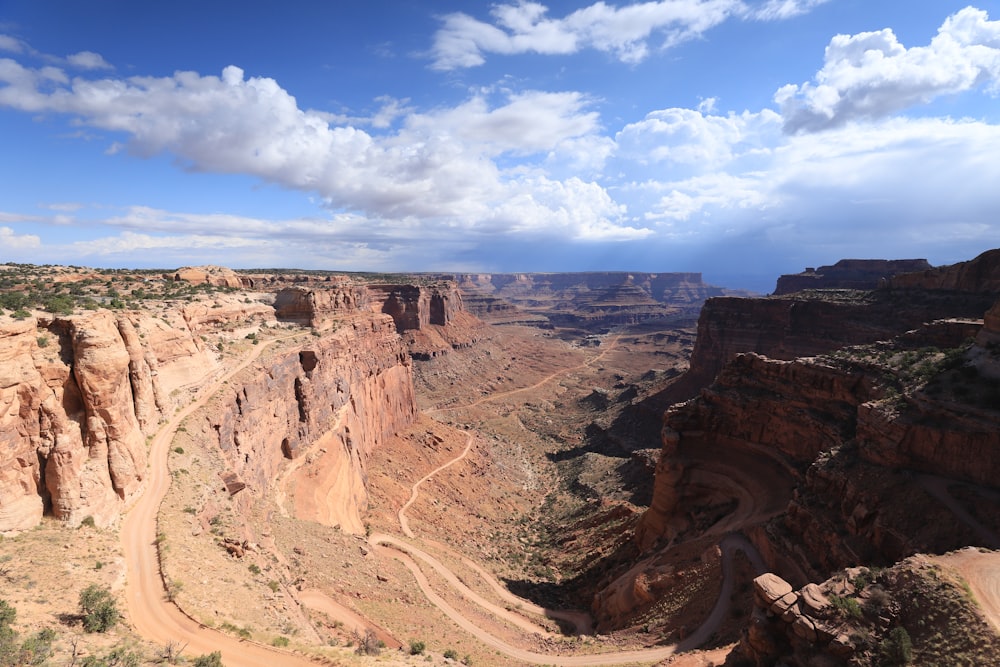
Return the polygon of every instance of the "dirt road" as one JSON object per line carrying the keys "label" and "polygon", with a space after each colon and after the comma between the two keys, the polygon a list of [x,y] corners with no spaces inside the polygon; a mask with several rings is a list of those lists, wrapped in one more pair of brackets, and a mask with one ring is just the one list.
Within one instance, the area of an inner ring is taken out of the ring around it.
{"label": "dirt road", "polygon": [[996,630],[1000,633],[1000,552],[984,552],[975,547],[968,548],[935,558],[940,562],[956,569],[968,583],[986,619]]}
{"label": "dirt road", "polygon": [[316,663],[306,658],[260,644],[239,639],[204,626],[187,616],[175,605],[166,599],[156,548],[158,509],[170,483],[167,461],[168,448],[180,423],[218,391],[227,380],[253,362],[269,344],[265,342],[253,348],[252,352],[242,363],[202,391],[193,402],[175,414],[158,432],[151,443],[146,490],[125,517],[121,529],[121,539],[127,567],[125,594],[129,619],[136,632],[151,641],[164,644],[171,642],[186,646],[187,653],[196,655],[221,650],[224,664],[231,666],[262,667],[314,667]]}
{"label": "dirt road", "polygon": [[[241,364],[202,391],[194,402],[178,412],[158,432],[151,443],[146,491],[123,520],[121,535],[127,566],[126,598],[130,620],[137,633],[154,642],[187,644],[187,653],[195,654],[221,651],[224,663],[232,667],[304,667],[318,664],[306,657],[237,638],[201,625],[167,600],[156,551],[156,520],[158,509],[170,483],[167,461],[167,452],[178,426],[189,415],[201,407],[230,378],[253,362],[267,346],[266,342],[255,348]],[[661,661],[688,647],[694,648],[711,636],[723,619],[732,587],[732,557],[737,550],[743,550],[756,563],[760,557],[742,537],[723,539],[723,592],[709,617],[682,645],[612,653],[566,656],[536,653],[512,645],[492,635],[463,616],[434,590],[414,558],[433,568],[446,583],[475,604],[529,632],[546,633],[544,629],[521,616],[490,602],[463,584],[454,573],[432,556],[416,546],[386,534],[373,534],[369,540],[380,550],[401,561],[411,572],[426,597],[457,625],[487,645],[518,661],[525,663],[584,667]],[[413,484],[410,500],[398,511],[402,532],[412,538],[405,512],[418,497],[420,485],[441,471],[465,458],[474,443],[474,435],[468,434],[467,445],[461,453]],[[593,363],[615,347],[613,343],[598,355],[577,367],[551,374],[531,387],[521,388],[484,398],[467,407],[538,387],[559,375]],[[475,566],[503,600],[511,601],[513,594],[499,592],[500,585],[479,567]],[[305,596],[314,606],[323,607],[334,601],[309,591]],[[557,617],[558,613],[526,603],[526,611]],[[360,625],[368,622],[359,617],[355,620]],[[563,616],[572,618],[573,611]]]}

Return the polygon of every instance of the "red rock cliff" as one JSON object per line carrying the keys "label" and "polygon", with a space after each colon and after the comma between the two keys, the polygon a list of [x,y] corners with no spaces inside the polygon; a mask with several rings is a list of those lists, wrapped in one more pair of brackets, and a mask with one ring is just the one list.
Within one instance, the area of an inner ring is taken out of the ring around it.
{"label": "red rock cliff", "polygon": [[30,528],[47,512],[73,525],[91,515],[99,525],[111,524],[142,485],[146,463],[146,436],[153,432],[161,417],[177,405],[170,395],[188,383],[201,381],[217,367],[214,356],[204,349],[179,316],[171,322],[136,313],[116,313],[100,310],[86,315],[0,320],[0,532]]}
{"label": "red rock cliff", "polygon": [[263,493],[275,481],[282,462],[309,454],[293,468],[294,508],[298,517],[339,526],[350,532],[363,532],[361,517],[367,503],[366,470],[369,457],[385,439],[409,425],[418,413],[413,392],[411,360],[389,316],[358,311],[315,342],[283,353],[243,373],[231,383],[237,389],[207,415],[229,464],[230,478],[252,493]]}

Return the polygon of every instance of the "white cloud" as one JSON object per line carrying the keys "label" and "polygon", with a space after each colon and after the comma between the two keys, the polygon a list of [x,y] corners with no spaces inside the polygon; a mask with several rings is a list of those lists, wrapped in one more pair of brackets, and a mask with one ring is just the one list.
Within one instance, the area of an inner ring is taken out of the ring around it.
{"label": "white cloud", "polygon": [[763,5],[755,9],[752,13],[753,17],[759,20],[783,20],[807,13],[817,6],[824,4],[830,0],[767,0]]}
{"label": "white cloud", "polygon": [[548,6],[524,0],[520,2],[494,5],[491,11],[493,23],[482,21],[460,11],[443,16],[442,26],[435,35],[432,56],[434,69],[449,70],[479,66],[485,63],[487,54],[507,55],[529,53],[544,55],[569,55],[588,48],[607,53],[625,63],[639,63],[655,51],[669,48],[697,38],[716,26],[732,18],[747,20],[785,20],[805,13],[830,0],[766,0],[760,5],[741,0],[659,0],[616,6],[600,1],[572,12],[561,18],[550,18]]}
{"label": "white cloud", "polygon": [[982,122],[899,118],[845,125],[820,134],[806,133],[791,135],[781,132],[781,118],[772,111],[712,116],[685,109],[667,109],[648,114],[645,119],[620,131],[617,159],[641,160],[643,146],[648,147],[649,169],[632,168],[629,174],[646,175],[614,190],[617,199],[655,231],[655,238],[711,244],[728,237],[763,235],[769,243],[828,253],[839,244],[844,255],[877,256],[887,248],[924,257],[946,247],[991,248],[1000,238],[1000,222],[992,212],[1000,209],[1000,161],[1000,127]]}
{"label": "white cloud", "polygon": [[429,114],[411,116],[406,123],[408,128],[423,134],[433,134],[449,127],[458,141],[482,147],[486,154],[497,155],[508,152],[517,155],[528,155],[553,149],[561,142],[591,134],[599,129],[597,113],[585,110],[589,102],[582,94],[575,92],[553,93],[529,91],[510,95],[506,104],[491,109],[485,97],[475,97],[454,108]]}
{"label": "white cloud", "polygon": [[[332,209],[356,212],[374,220],[422,219],[427,226],[487,227],[525,174],[521,167],[504,169],[498,163],[507,158],[542,164],[565,145],[572,151],[588,144],[600,146],[598,116],[581,93],[509,92],[501,103],[492,105],[483,97],[474,97],[455,107],[420,114],[388,101],[389,115],[404,114],[400,130],[374,133],[349,125],[331,125],[328,115],[300,109],[295,99],[271,78],[246,77],[240,68],[229,66],[217,77],[182,71],[164,78],[145,77],[59,80],[58,72],[29,69],[8,58],[0,62],[0,104],[31,112],[58,112],[73,115],[79,124],[124,134],[126,142],[112,145],[112,154],[124,146],[130,153],[144,157],[170,152],[191,170],[250,174],[285,187],[318,193]],[[547,197],[531,199],[535,208],[524,212],[529,219],[580,220],[580,229],[562,226],[569,238],[592,236],[595,226],[579,208],[590,204],[575,200],[575,187],[552,189]],[[608,217],[606,236],[619,221]],[[558,192],[568,199],[555,201]]]}
{"label": "white cloud", "polygon": [[824,65],[812,82],[782,87],[774,96],[785,118],[785,127],[788,132],[815,131],[838,126],[851,121],[878,119],[912,106],[926,103],[942,95],[952,94],[983,86],[995,89],[1000,78],[1000,21],[990,21],[985,11],[968,7],[947,18],[927,47],[905,48],[891,29],[834,37],[826,50]]}
{"label": "white cloud", "polygon": [[549,18],[547,6],[534,2],[495,5],[491,11],[495,24],[480,21],[464,13],[453,13],[444,17],[442,26],[436,34],[432,51],[434,69],[446,70],[483,65],[487,53],[506,55],[522,53],[565,55],[589,48],[612,54],[623,62],[634,63],[643,60],[650,51],[650,41],[655,35],[659,41],[653,48],[668,47],[695,38],[732,16],[745,13],[746,7],[741,0],[661,0],[617,7],[600,1],[557,19]]}
{"label": "white cloud", "polygon": [[23,249],[36,248],[41,245],[41,240],[37,235],[25,234],[18,234],[12,229],[8,227],[0,227],[0,247],[8,249]]}
{"label": "white cloud", "polygon": [[83,51],[67,56],[66,60],[68,64],[76,68],[88,70],[113,69],[111,65],[105,61],[101,55],[90,51]]}
{"label": "white cloud", "polygon": [[5,34],[0,34],[0,50],[15,53],[22,53],[25,49],[25,45],[21,40]]}
{"label": "white cloud", "polygon": [[683,108],[670,108],[649,113],[642,121],[626,125],[617,135],[618,155],[645,164],[666,163],[686,166],[700,172],[713,170],[732,162],[742,155],[751,154],[772,145],[780,130],[780,117],[770,110],[754,113],[733,114],[721,116]]}

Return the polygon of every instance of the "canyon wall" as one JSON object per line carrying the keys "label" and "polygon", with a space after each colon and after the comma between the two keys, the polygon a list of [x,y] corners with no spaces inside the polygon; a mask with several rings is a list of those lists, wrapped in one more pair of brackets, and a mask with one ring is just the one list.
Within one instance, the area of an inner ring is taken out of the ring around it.
{"label": "canyon wall", "polygon": [[366,469],[369,457],[386,438],[411,424],[417,413],[412,382],[411,362],[391,316],[343,309],[338,327],[310,343],[277,354],[241,373],[230,384],[232,391],[207,414],[229,467],[224,477],[231,489],[261,494],[273,483],[284,460],[299,460],[292,470],[293,502],[296,515],[357,533],[363,531],[361,516],[367,504]]}
{"label": "canyon wall", "polygon": [[869,290],[884,286],[896,275],[928,270],[933,267],[924,259],[896,260],[872,259],[868,260],[844,259],[833,265],[807,269],[799,274],[782,275],[778,279],[774,294],[779,295],[787,294],[809,289],[854,289]]}
{"label": "canyon wall", "polygon": [[776,359],[787,360],[829,352],[847,346],[887,340],[910,331],[921,332],[930,339],[939,332],[945,339],[952,335],[939,322],[949,320],[980,320],[997,295],[987,291],[956,294],[948,291],[917,289],[883,289],[868,292],[829,290],[810,296],[805,295],[759,298],[716,297],[708,300],[702,308],[688,372],[666,391],[665,400],[672,402],[687,400],[712,381],[726,363],[739,353],[752,352]]}
{"label": "canyon wall", "polygon": [[170,319],[132,312],[99,311],[67,317],[40,315],[19,320],[0,318],[0,532],[31,528],[46,512],[74,526],[90,515],[98,525],[110,525],[142,486],[146,463],[146,437],[154,432],[161,418],[180,404],[183,389],[199,385],[219,367],[214,353],[208,350],[179,313],[171,313]]}
{"label": "canyon wall", "polygon": [[[919,485],[962,484],[996,488],[1000,473],[1000,355],[997,344],[1000,253],[991,251],[966,264],[894,278],[891,287],[872,292],[832,291],[820,295],[753,299],[711,299],[702,311],[697,344],[681,398],[695,397],[673,406],[665,416],[661,457],[657,470],[652,503],[637,526],[636,543],[645,550],[690,531],[729,525],[711,511],[728,505],[772,568],[801,583],[827,575],[835,569],[864,562],[890,563],[920,550],[939,551],[993,539],[958,523],[933,493],[916,490]],[[746,500],[747,481],[738,466],[728,466],[729,482],[706,492],[704,470],[719,471],[724,462],[748,450],[771,459],[787,472],[773,476],[773,492],[750,494],[780,501],[782,484],[792,482],[783,511],[769,514]]]}
{"label": "canyon wall", "polygon": [[682,316],[693,317],[707,298],[728,293],[724,289],[705,284],[700,273],[585,272],[577,273],[465,274],[448,276],[457,281],[470,311],[483,319],[500,323],[518,322],[539,325],[576,326],[594,328],[633,324],[648,320]]}
{"label": "canyon wall", "polygon": [[[357,531],[366,502],[365,469],[369,455],[384,439],[410,423],[416,415],[410,358],[438,354],[474,342],[483,325],[464,310],[455,284],[368,286],[333,276],[269,293],[212,293],[193,301],[165,302],[134,311],[99,310],[66,316],[39,314],[21,320],[0,316],[0,533],[31,528],[47,513],[74,526],[89,516],[100,526],[112,524],[144,484],[148,438],[168,414],[191,401],[198,389],[223,368],[223,351],[234,342],[257,338],[261,327],[282,322],[311,327],[316,338],[240,375],[239,388],[212,415],[212,426],[229,465],[224,478],[229,489],[261,489],[270,483],[282,459],[296,459],[308,449],[308,457],[295,461],[296,474],[308,474],[310,492],[293,496],[298,515]],[[250,284],[229,270],[203,267],[178,270],[173,279],[227,287]]]}

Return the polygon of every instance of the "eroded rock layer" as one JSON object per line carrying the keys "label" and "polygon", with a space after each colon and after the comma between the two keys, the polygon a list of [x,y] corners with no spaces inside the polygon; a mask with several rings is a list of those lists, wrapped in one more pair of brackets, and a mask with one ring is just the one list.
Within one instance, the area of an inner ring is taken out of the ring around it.
{"label": "eroded rock layer", "polygon": [[587,272],[583,273],[465,274],[450,277],[457,281],[471,312],[487,321],[565,326],[604,327],[632,324],[666,317],[693,316],[707,298],[728,293],[725,289],[705,284],[700,273]]}
{"label": "eroded rock layer", "polygon": [[307,346],[297,346],[243,373],[231,383],[236,390],[208,416],[230,468],[228,473],[234,489],[264,492],[275,478],[283,460],[309,455],[295,468],[294,508],[298,517],[363,533],[361,515],[367,503],[366,466],[370,456],[380,443],[412,422],[416,415],[410,358],[389,316],[364,312],[346,313],[340,326]]}
{"label": "eroded rock layer", "polygon": [[99,526],[111,523],[142,486],[146,464],[146,439],[155,429],[161,418],[176,406],[181,389],[200,384],[218,368],[216,358],[176,311],[169,319],[142,314],[99,310],[90,313],[63,317],[41,316],[0,322],[0,532],[26,529],[36,524],[45,512],[74,525],[90,515]]}

